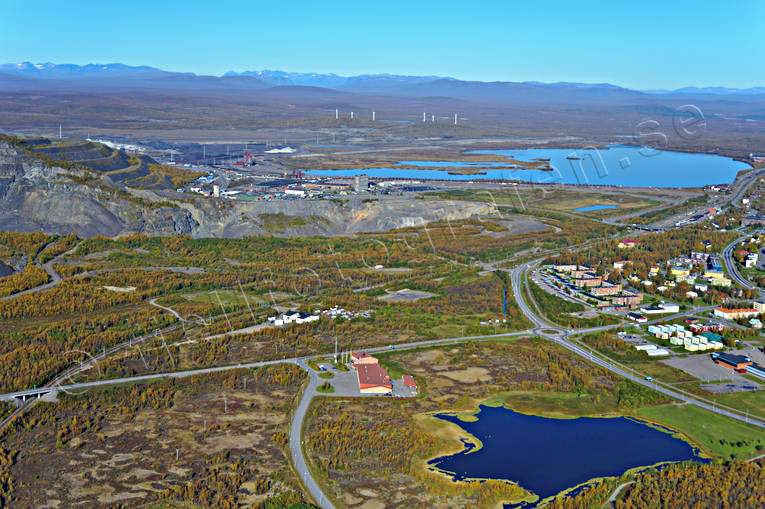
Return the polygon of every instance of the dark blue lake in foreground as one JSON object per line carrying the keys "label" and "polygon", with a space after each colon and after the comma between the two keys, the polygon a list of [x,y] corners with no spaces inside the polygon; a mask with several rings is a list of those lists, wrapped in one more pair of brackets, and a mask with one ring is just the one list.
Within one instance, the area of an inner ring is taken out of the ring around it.
{"label": "dark blue lake in foreground", "polygon": [[[717,155],[665,151],[629,146],[613,146],[607,149],[556,149],[552,148],[516,150],[481,150],[468,152],[474,154],[495,154],[509,156],[518,161],[532,161],[536,159],[548,159],[553,171],[518,169],[492,169],[501,166],[506,166],[510,164],[497,162],[471,163],[452,161],[403,161],[398,164],[439,167],[444,169],[421,169],[384,168],[314,171],[305,173],[317,175],[350,176],[361,174],[382,178],[439,179],[468,181],[486,179],[516,180],[528,182],[647,187],[701,187],[706,185],[731,183],[739,171],[751,167],[745,163]],[[480,175],[449,174],[454,168],[484,166]]]}
{"label": "dark blue lake in foreground", "polygon": [[469,447],[463,452],[431,460],[430,465],[453,474],[454,480],[473,479],[503,479],[513,481],[544,499],[597,477],[618,476],[632,468],[666,462],[701,460],[692,446],[668,433],[628,418],[596,418],[554,419],[522,414],[505,408],[481,406],[475,422],[462,422],[454,414],[438,414],[439,418],[456,424],[482,442],[483,446],[479,451]]}

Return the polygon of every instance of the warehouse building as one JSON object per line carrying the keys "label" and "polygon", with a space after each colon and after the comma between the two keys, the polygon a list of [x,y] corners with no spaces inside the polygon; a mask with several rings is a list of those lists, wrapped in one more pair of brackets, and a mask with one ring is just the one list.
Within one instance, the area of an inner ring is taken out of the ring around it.
{"label": "warehouse building", "polygon": [[712,358],[716,363],[722,366],[738,372],[746,372],[748,366],[754,364],[748,356],[737,355],[725,353],[713,353]]}
{"label": "warehouse building", "polygon": [[389,377],[387,371],[376,363],[355,364],[354,368],[356,371],[360,392],[366,394],[387,394],[392,392],[392,385]]}

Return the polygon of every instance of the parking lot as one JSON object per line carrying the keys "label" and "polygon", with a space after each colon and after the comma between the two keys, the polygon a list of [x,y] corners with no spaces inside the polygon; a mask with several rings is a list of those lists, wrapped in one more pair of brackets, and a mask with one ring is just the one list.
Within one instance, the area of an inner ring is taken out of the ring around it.
{"label": "parking lot", "polygon": [[723,393],[742,392],[760,390],[761,386],[753,382],[748,381],[744,383],[733,382],[723,383],[706,384],[699,386],[702,388],[710,392],[719,394]]}
{"label": "parking lot", "polygon": [[[689,375],[715,386],[709,388],[702,386],[711,392],[736,392],[752,390],[753,386],[759,389],[760,385],[725,367],[716,364],[708,353],[661,359],[665,364],[681,370]],[[762,353],[757,352],[753,348],[729,352],[738,355],[748,355],[756,362],[762,363],[765,357]],[[728,382],[726,387],[718,385],[724,381]]]}
{"label": "parking lot", "polygon": [[[357,397],[370,397],[381,396],[374,394],[362,394],[359,389],[357,376],[355,370],[345,371],[339,370],[327,364],[323,365],[328,367],[325,372],[333,373],[334,377],[326,380],[333,386],[334,392],[329,394],[334,396]],[[416,396],[416,391],[404,385],[402,379],[391,380],[392,386],[392,397],[412,397]]]}
{"label": "parking lot", "polygon": [[618,337],[628,343],[635,346],[640,345],[653,344],[648,341],[643,337],[639,335],[633,334],[622,334],[618,336]]}

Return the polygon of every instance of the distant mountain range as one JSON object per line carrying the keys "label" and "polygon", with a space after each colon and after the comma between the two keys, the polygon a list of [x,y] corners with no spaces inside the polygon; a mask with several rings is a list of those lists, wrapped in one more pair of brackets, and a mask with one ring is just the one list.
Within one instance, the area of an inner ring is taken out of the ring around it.
{"label": "distant mountain range", "polygon": [[660,94],[694,94],[717,95],[721,96],[730,95],[760,95],[765,94],[765,87],[753,87],[744,89],[724,87],[685,87],[673,90],[665,90],[661,89],[657,90],[646,90],[647,93]]}
{"label": "distant mountain range", "polygon": [[[465,81],[449,77],[429,76],[407,76],[388,74],[370,74],[351,76],[316,73],[294,73],[275,70],[230,71],[221,76],[209,76],[166,71],[148,66],[130,66],[118,63],[84,65],[22,62],[0,65],[0,90],[13,91],[98,91],[145,90],[195,93],[220,92],[241,93],[278,87],[281,93],[293,96],[301,94],[300,90],[287,90],[292,87],[309,87],[327,89],[327,98],[337,97],[328,91],[356,94],[368,94],[405,97],[441,97],[487,103],[562,104],[646,102],[657,96],[744,99],[765,100],[765,87],[741,89],[721,87],[689,87],[673,90],[657,90],[637,91],[606,83],[592,84],[584,83],[498,82]],[[321,92],[303,90],[315,96]]]}
{"label": "distant mountain range", "polygon": [[135,89],[186,91],[203,90],[248,90],[270,87],[266,83],[256,78],[245,76],[217,77],[213,76],[201,76],[191,73],[170,72],[147,66],[130,66],[118,63],[78,65],[72,64],[55,64],[51,63],[35,64],[28,62],[0,65],[0,89],[9,90],[43,90],[48,91],[52,88],[64,91],[101,91]]}

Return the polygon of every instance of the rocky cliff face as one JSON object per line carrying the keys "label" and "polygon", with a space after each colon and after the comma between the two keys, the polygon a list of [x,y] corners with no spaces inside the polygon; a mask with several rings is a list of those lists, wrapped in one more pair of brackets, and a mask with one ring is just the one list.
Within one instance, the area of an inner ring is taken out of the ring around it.
{"label": "rocky cliff face", "polygon": [[310,200],[251,202],[203,198],[186,201],[171,201],[174,206],[160,206],[160,202],[166,204],[167,200],[150,191],[121,190],[106,177],[95,178],[83,172],[48,166],[27,156],[10,145],[0,142],[0,230],[41,231],[60,234],[75,233],[83,238],[98,235],[114,236],[126,233],[142,233],[150,235],[188,234],[195,237],[237,237],[264,233],[295,236],[316,235],[342,235],[365,231],[383,231],[395,228],[423,225],[431,221],[447,219],[453,221],[495,213],[491,205],[459,201],[395,198],[365,199],[354,197],[344,201]]}

